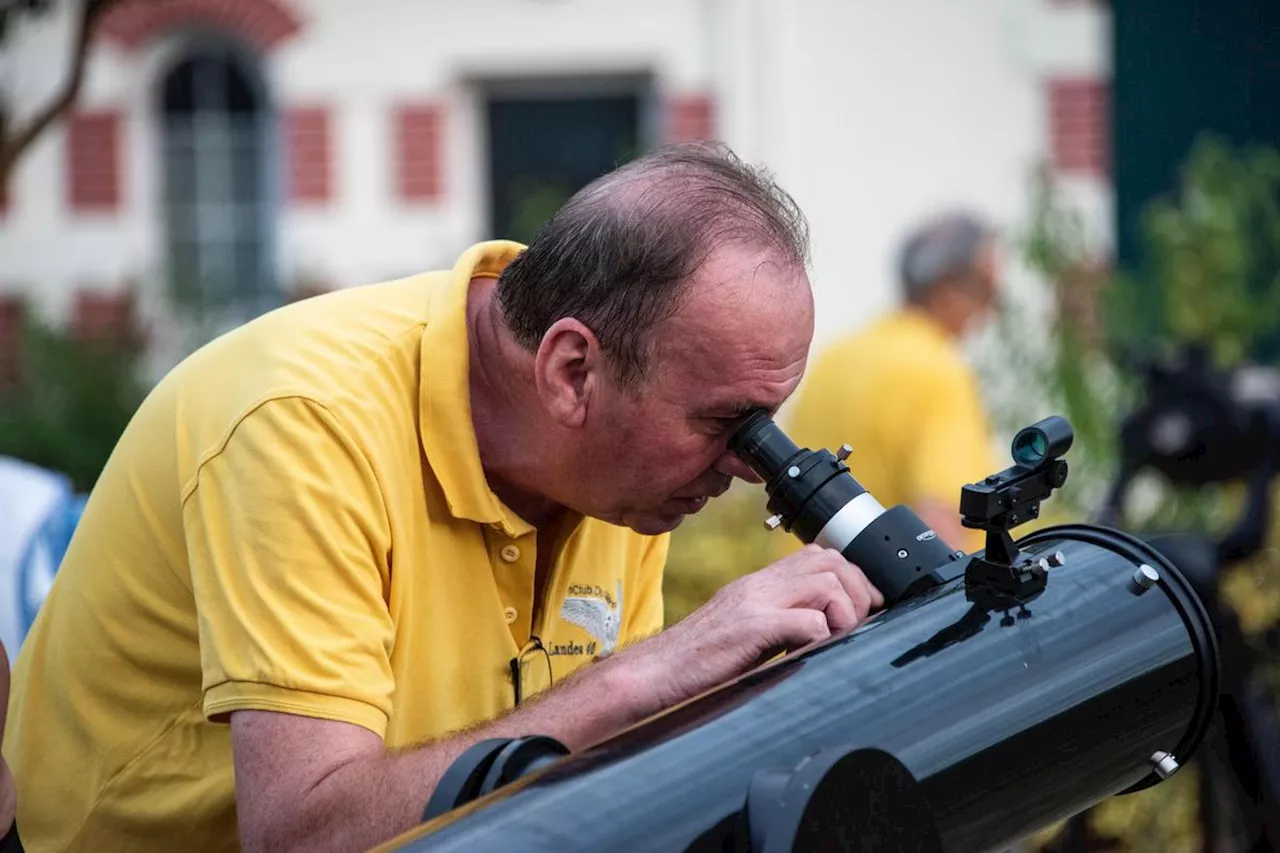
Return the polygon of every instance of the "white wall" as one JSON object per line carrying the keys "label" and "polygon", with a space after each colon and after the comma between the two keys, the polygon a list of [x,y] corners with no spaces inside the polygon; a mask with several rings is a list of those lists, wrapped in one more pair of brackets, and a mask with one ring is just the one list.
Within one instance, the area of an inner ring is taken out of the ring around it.
{"label": "white wall", "polygon": [[[901,234],[921,217],[947,205],[970,205],[1005,226],[1015,226],[1024,214],[1029,173],[1048,149],[1043,80],[1048,73],[1105,73],[1105,34],[1101,13],[1089,7],[1058,9],[1017,0],[907,0],[889,4],[872,0],[806,0],[791,4],[750,0],[720,4],[732,18],[718,55],[716,85],[725,93],[727,138],[745,152],[772,165],[809,215],[813,232],[819,343],[893,305],[897,297],[893,266]],[[1078,189],[1093,222],[1106,213],[1109,203],[1103,182],[1087,181]]]}
{"label": "white wall", "polygon": [[[812,225],[819,344],[894,304],[893,260],[901,234],[912,222],[946,204],[968,204],[1011,226],[1023,215],[1028,172],[1047,149],[1043,79],[1048,73],[1107,73],[1105,17],[1090,4],[1055,6],[1030,0],[792,0],[649,0],[470,0],[466,3],[327,0],[297,0],[304,29],[265,58],[271,96],[277,105],[320,105],[332,109],[335,194],[330,204],[313,209],[284,206],[279,226],[280,265],[284,276],[311,275],[348,286],[449,262],[459,249],[485,235],[483,140],[478,81],[497,76],[653,72],[660,94],[709,90],[715,97],[723,137],[745,156],[771,166],[807,212]],[[175,42],[168,40],[129,54],[104,44],[95,52],[82,105],[126,110],[124,210],[117,218],[73,216],[65,210],[63,133],[51,132],[26,156],[17,173],[15,212],[0,224],[0,288],[31,287],[51,313],[60,313],[71,288],[139,279],[154,287],[163,266],[154,100],[156,81]],[[445,201],[437,205],[399,207],[394,198],[392,107],[403,100],[444,102],[448,139]],[[51,89],[65,65],[69,27],[55,18],[20,40],[0,65],[0,84],[22,89],[25,102]],[[1070,188],[1104,242],[1110,239],[1110,192],[1101,181],[1076,181]]]}

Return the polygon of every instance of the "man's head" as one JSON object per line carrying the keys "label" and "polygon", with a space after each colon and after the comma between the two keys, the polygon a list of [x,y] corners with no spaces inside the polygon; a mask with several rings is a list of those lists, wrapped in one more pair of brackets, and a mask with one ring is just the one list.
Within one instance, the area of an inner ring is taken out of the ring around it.
{"label": "man's head", "polygon": [[764,172],[744,164],[723,146],[695,145],[663,149],[604,176],[581,190],[543,227],[527,249],[501,275],[495,295],[512,338],[532,354],[537,396],[550,428],[545,440],[558,448],[548,478],[538,486],[546,497],[582,512],[651,534],[668,530],[747,471],[724,447],[736,421],[752,406],[776,409],[800,382],[812,335],[813,308],[806,270],[808,251],[807,225],[795,202]]}
{"label": "man's head", "polygon": [[995,232],[981,218],[965,212],[952,212],[932,219],[911,233],[905,242],[900,256],[899,273],[905,301],[933,315],[958,336],[982,323],[995,308],[999,290],[998,246]]}

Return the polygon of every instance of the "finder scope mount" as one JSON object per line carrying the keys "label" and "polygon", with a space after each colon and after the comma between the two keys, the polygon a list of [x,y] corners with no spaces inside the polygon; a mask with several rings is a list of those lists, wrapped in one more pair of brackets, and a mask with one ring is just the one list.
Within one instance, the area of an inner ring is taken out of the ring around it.
{"label": "finder scope mount", "polygon": [[1052,416],[1022,429],[1015,435],[1011,449],[1014,465],[977,483],[963,486],[960,498],[961,523],[964,527],[986,531],[986,544],[982,557],[973,556],[966,570],[967,580],[1019,598],[1043,590],[1047,573],[1061,558],[1056,554],[1036,559],[1022,555],[1010,534],[1010,529],[1039,517],[1040,503],[1066,482],[1068,463],[1060,457],[1071,447],[1074,435],[1069,423],[1059,416]]}

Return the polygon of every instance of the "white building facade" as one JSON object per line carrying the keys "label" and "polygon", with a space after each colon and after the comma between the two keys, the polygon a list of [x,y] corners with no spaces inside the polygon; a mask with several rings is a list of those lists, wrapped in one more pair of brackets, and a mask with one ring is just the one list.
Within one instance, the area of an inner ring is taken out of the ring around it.
{"label": "white building facade", "polygon": [[[180,354],[181,344],[165,337],[173,289],[233,307],[218,322],[236,322],[299,291],[360,285],[450,263],[465,246],[487,237],[521,237],[566,194],[613,162],[666,141],[714,137],[772,169],[805,210],[812,225],[818,344],[890,307],[897,298],[892,265],[903,230],[938,209],[959,204],[983,212],[1004,227],[1016,227],[1026,212],[1030,175],[1041,162],[1052,164],[1099,245],[1107,247],[1113,227],[1107,160],[1108,15],[1098,4],[1063,0],[655,0],[637,4],[618,0],[126,0],[100,25],[83,90],[72,114],[41,137],[19,163],[0,214],[0,299],[66,322],[91,325],[131,295],[151,330],[159,370]],[[33,109],[53,92],[69,65],[71,4],[61,3],[54,14],[11,32],[0,65],[0,81],[21,109]]]}

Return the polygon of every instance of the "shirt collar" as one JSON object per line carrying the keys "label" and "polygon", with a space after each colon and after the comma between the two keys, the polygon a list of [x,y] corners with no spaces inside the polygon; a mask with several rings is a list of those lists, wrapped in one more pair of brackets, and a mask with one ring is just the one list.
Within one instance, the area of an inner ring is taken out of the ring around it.
{"label": "shirt collar", "polygon": [[505,534],[515,539],[533,531],[533,527],[503,504],[490,489],[482,467],[471,414],[467,314],[467,300],[470,282],[475,277],[495,278],[526,247],[506,240],[477,243],[460,256],[444,284],[430,290],[426,325],[421,338],[420,361],[420,443],[430,466],[441,487],[452,515],[479,523],[501,526]]}

